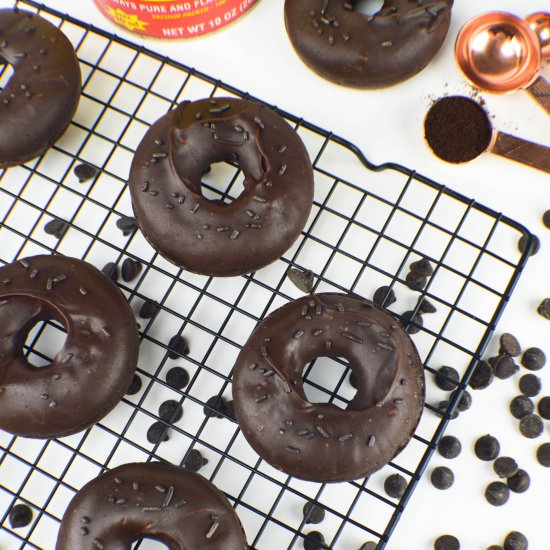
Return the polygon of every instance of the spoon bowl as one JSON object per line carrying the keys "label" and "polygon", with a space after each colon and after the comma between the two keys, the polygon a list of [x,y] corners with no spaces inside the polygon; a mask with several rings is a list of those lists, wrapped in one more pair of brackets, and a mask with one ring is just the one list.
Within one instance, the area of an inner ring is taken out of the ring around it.
{"label": "spoon bowl", "polygon": [[528,16],[525,20],[532,30],[537,34],[540,45],[542,56],[545,60],[550,60],[550,12],[538,12]]}

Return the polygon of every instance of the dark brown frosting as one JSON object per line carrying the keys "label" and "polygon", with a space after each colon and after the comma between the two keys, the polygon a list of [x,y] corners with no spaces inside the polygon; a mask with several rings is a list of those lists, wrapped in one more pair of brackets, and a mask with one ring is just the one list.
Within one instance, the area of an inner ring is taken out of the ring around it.
{"label": "dark brown frosting", "polygon": [[81,78],[79,64],[72,45],[63,32],[46,20],[35,14],[17,9],[0,9],[0,63],[7,62],[12,65],[14,72],[5,88],[0,91],[0,168],[23,163],[41,154],[59,138],[70,122],[76,110],[80,96]]}
{"label": "dark brown frosting", "polygon": [[169,550],[244,550],[248,548],[238,516],[222,493],[217,490],[214,485],[200,475],[173,465],[161,463],[133,463],[117,467],[91,481],[82,488],[72,500],[64,515],[55,550],[131,550],[132,542],[142,538],[153,539],[166,544]]}
{"label": "dark brown frosting", "polygon": [[[368,475],[385,465],[407,444],[417,425],[423,408],[425,391],[422,364],[412,340],[394,316],[367,300],[349,295],[328,293],[307,296],[287,304],[269,315],[254,331],[238,356],[233,375],[233,394],[236,417],[245,437],[258,454],[276,468],[296,477],[317,482],[351,480]],[[358,390],[345,411],[330,403],[309,404],[303,389],[302,372],[310,361],[321,356],[346,358],[358,382]]]}
{"label": "dark brown frosting", "polygon": [[[90,264],[73,258],[57,256],[35,256],[18,261],[0,268],[0,428],[16,435],[41,438],[59,437],[72,434],[91,426],[110,411],[120,400],[130,385],[137,363],[139,342],[135,318],[125,298],[116,285]],[[48,366],[34,368],[23,354],[23,347],[29,331],[35,324],[45,320],[56,320],[68,331],[65,343]]]}
{"label": "dark brown frosting", "polygon": [[[144,236],[164,257],[188,271],[209,275],[228,276],[252,272],[280,257],[295,241],[306,222],[311,209],[313,197],[313,173],[307,150],[293,128],[271,109],[250,101],[228,98],[217,98],[183,103],[156,122],[147,133],[138,148],[132,165],[129,182],[134,211]],[[244,192],[230,204],[206,198],[201,190],[201,177],[210,165],[229,159],[237,162],[245,175]]]}
{"label": "dark brown frosting", "polygon": [[304,63],[324,78],[345,86],[361,88],[381,88],[391,86],[412,77],[425,67],[438,52],[449,29],[453,0],[386,0],[381,10],[372,16],[368,16],[354,9],[355,0],[285,0],[285,19],[287,31],[294,48]]}

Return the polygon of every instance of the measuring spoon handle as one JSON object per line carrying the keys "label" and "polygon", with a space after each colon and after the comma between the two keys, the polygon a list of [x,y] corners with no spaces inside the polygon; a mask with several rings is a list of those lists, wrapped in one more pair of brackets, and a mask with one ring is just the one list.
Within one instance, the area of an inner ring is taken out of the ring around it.
{"label": "measuring spoon handle", "polygon": [[550,83],[542,77],[538,77],[531,85],[526,88],[526,90],[532,97],[536,101],[546,110],[549,115],[550,113]]}
{"label": "measuring spoon handle", "polygon": [[531,167],[545,172],[550,173],[550,147],[543,146],[502,132],[497,132],[497,136],[491,152],[500,156],[522,163]]}

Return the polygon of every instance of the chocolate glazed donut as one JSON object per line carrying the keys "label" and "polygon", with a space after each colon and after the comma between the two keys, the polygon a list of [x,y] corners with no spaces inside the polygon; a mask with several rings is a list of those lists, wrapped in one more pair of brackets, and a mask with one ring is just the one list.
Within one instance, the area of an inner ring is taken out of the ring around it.
{"label": "chocolate glazed donut", "polygon": [[55,26],[37,15],[14,8],[0,10],[0,64],[10,63],[14,72],[5,88],[0,91],[0,168],[21,164],[39,155],[52,145],[63,133],[74,115],[80,98],[81,76],[79,65],[72,45],[66,36]]}
{"label": "chocolate glazed donut", "polygon": [[[138,148],[131,169],[129,183],[134,211],[142,232],[155,249],[170,261],[191,272],[217,276],[231,276],[252,272],[279,258],[295,241],[306,222],[311,209],[313,197],[313,171],[306,149],[297,134],[282,118],[269,108],[250,101],[227,98],[218,98],[183,103],[156,122],[147,133]],[[230,205],[218,200],[209,200],[202,193],[201,178],[211,164],[227,160],[235,161],[245,174],[244,191]]]}
{"label": "chocolate glazed donut", "polygon": [[285,21],[288,35],[292,44],[302,61],[318,74],[326,79],[345,86],[372,89],[392,86],[415,75],[429,63],[439,50],[449,29],[453,0],[385,0],[382,9],[372,16],[365,15],[355,9],[356,0],[285,0]]}
{"label": "chocolate glazed donut", "polygon": [[[409,441],[419,421],[424,403],[425,388],[422,364],[412,340],[393,316],[367,300],[347,295],[327,293],[308,296],[287,304],[269,315],[254,331],[238,356],[233,375],[233,394],[236,417],[245,437],[258,454],[276,468],[301,479],[320,482],[331,482],[351,480],[369,475],[389,462]],[[330,403],[309,403],[303,389],[302,372],[309,361],[322,356],[346,358],[357,379],[358,390],[345,411]]]}
{"label": "chocolate glazed donut", "polygon": [[248,548],[238,516],[222,493],[217,490],[214,485],[200,475],[173,465],[161,463],[134,463],[120,466],[102,475],[85,485],[72,500],[64,515],[55,550],[131,550],[132,542],[142,538],[153,539],[166,544],[169,550],[244,550]]}
{"label": "chocolate glazed donut", "polygon": [[[62,437],[78,432],[92,425],[109,412],[120,400],[130,385],[137,363],[139,341],[135,318],[126,300],[116,285],[91,265],[76,259],[58,256],[35,256],[0,267],[0,428],[16,435],[40,438]],[[57,320],[67,331],[66,342],[49,365],[39,368],[32,366],[23,354],[23,346],[30,330],[35,324],[45,320]]]}

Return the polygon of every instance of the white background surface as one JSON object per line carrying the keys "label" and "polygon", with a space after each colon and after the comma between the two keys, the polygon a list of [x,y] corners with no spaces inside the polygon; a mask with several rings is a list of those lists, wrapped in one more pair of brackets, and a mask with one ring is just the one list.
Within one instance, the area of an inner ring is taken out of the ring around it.
{"label": "white background surface", "polygon": [[[506,331],[515,333],[524,347],[539,346],[549,355],[548,332],[550,323],[535,313],[537,304],[550,293],[548,270],[550,255],[550,235],[541,222],[541,214],[550,207],[550,176],[492,155],[486,155],[466,165],[454,166],[443,163],[432,155],[423,140],[422,121],[432,99],[447,94],[471,94],[472,90],[463,80],[454,62],[453,44],[459,29],[470,17],[483,11],[502,9],[524,16],[532,12],[550,8],[550,0],[483,0],[458,0],[453,10],[453,21],[446,42],[434,61],[420,75],[405,83],[387,90],[361,91],[344,89],[322,80],[303,66],[291,48],[284,29],[282,0],[261,0],[249,14],[222,31],[189,41],[168,41],[148,40],[128,33],[103,18],[90,0],[44,0],[46,5],[134,41],[193,67],[346,138],[361,148],[373,163],[396,161],[518,220],[541,238],[542,250],[530,261],[497,331],[497,335]],[[464,550],[484,549],[491,544],[502,544],[505,534],[513,528],[528,535],[531,550],[550,549],[550,529],[547,522],[549,472],[536,463],[535,450],[544,441],[549,441],[550,427],[546,425],[543,437],[533,441],[522,438],[507,408],[511,398],[517,394],[517,374],[514,379],[496,382],[488,389],[474,394],[474,407],[451,424],[447,432],[461,438],[463,454],[452,462],[435,455],[428,472],[436,465],[447,465],[455,471],[456,483],[449,491],[440,492],[432,488],[426,475],[416,491],[389,545],[390,550],[419,550],[432,548],[434,537],[450,532],[460,538]],[[500,439],[503,455],[513,456],[531,475],[532,487],[523,495],[512,494],[507,506],[495,508],[486,503],[483,494],[485,485],[496,479],[490,465],[477,460],[473,454],[473,442],[488,431]],[[483,95],[496,128],[550,146],[550,118],[523,92],[505,96]],[[539,373],[543,381],[543,394],[550,394],[550,366]],[[496,338],[488,352],[496,354]],[[543,73],[550,79],[550,69],[546,68]],[[12,3],[0,0],[0,7]]]}

